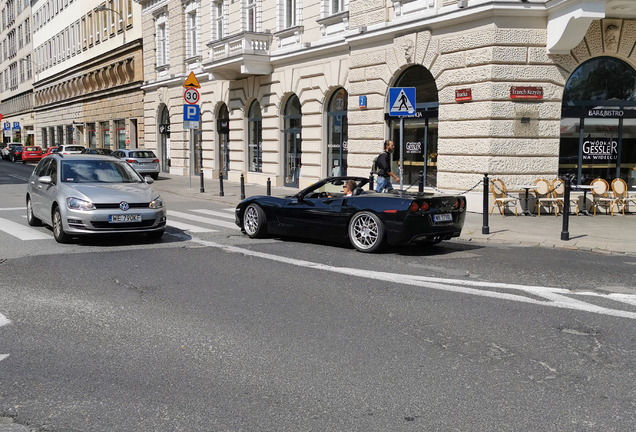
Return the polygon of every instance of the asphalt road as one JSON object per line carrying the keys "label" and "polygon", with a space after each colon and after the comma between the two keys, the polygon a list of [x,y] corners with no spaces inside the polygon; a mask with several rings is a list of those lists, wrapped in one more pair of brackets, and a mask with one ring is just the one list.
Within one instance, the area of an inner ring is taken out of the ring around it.
{"label": "asphalt road", "polygon": [[347,246],[279,239],[251,240],[221,222],[231,221],[231,210],[217,204],[164,195],[175,220],[211,229],[196,231],[171,227],[159,243],[140,237],[93,239],[58,246],[47,227],[36,228],[46,238],[27,241],[1,230],[4,221],[26,224],[23,210],[25,165],[0,162],[0,359],[0,417],[39,431],[530,431],[631,431],[636,423],[636,392],[634,385],[636,338],[635,258],[597,255],[591,253],[449,242],[427,249],[413,247],[388,250],[378,255],[362,254]]}

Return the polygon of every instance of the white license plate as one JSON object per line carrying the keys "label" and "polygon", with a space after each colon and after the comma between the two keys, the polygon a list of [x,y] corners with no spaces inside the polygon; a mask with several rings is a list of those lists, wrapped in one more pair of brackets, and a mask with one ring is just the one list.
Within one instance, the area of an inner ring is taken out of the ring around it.
{"label": "white license plate", "polygon": [[112,223],[139,222],[141,222],[141,214],[127,214],[125,215],[109,215],[109,222]]}
{"label": "white license plate", "polygon": [[438,215],[433,215],[433,218],[434,222],[452,222],[452,215],[450,214],[436,214]]}

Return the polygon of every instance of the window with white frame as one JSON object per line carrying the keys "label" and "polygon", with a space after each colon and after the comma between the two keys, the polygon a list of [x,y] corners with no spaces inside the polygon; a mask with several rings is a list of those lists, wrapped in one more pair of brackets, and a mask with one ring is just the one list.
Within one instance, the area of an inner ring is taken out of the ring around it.
{"label": "window with white frame", "polygon": [[86,18],[82,17],[81,21],[82,25],[81,24],[82,34],[82,48],[87,49],[88,44],[87,35],[88,35],[87,31],[87,27]]}
{"label": "window with white frame", "polygon": [[123,29],[124,24],[123,17],[127,15],[124,9],[124,0],[118,0],[117,5],[117,10],[120,14],[117,14],[117,19],[118,23],[117,27],[118,31],[122,31]]}
{"label": "window with white frame", "polygon": [[278,30],[283,30],[289,28],[300,26],[302,19],[302,5],[301,0],[278,0],[277,6],[278,6],[278,20],[277,26]]}
{"label": "window with white frame", "polygon": [[133,24],[133,0],[127,0],[127,26],[132,26]]}
{"label": "window with white frame", "polygon": [[244,31],[253,32],[257,32],[258,30],[257,5],[257,0],[244,0],[244,22],[243,27]]}
{"label": "window with white frame", "polygon": [[[106,40],[108,37],[108,11],[104,11],[100,14],[102,14],[101,21],[102,19],[102,40]],[[102,5],[105,6],[105,4]]]}
{"label": "window with white frame", "polygon": [[23,26],[21,25],[19,25],[17,29],[18,39],[18,49],[20,49],[24,46],[23,33]]}
{"label": "window with white frame", "polygon": [[93,45],[94,41],[94,35],[93,28],[94,30],[93,21],[93,16],[90,12],[87,16],[87,27],[85,27],[85,31],[87,32],[88,40],[89,45]]}
{"label": "window with white frame", "polygon": [[285,27],[287,28],[296,26],[296,0],[285,0]]}
{"label": "window with white frame", "polygon": [[114,0],[109,0],[108,5],[108,9],[110,9],[110,30],[111,34],[114,34],[115,32],[116,14],[113,10],[115,9],[115,5]]}
{"label": "window with white frame", "polygon": [[169,48],[168,35],[169,37],[168,19],[167,14],[162,14],[156,18],[155,24],[156,26],[156,66],[159,67],[167,65],[169,60]]}
{"label": "window with white frame", "polygon": [[30,43],[31,39],[31,34],[30,22],[29,18],[26,18],[25,21],[25,41],[27,44]]}
{"label": "window with white frame", "polygon": [[225,35],[225,29],[226,27],[224,23],[225,19],[225,2],[222,0],[219,0],[212,2],[212,39],[217,40],[222,39]]}
{"label": "window with white frame", "polygon": [[26,63],[27,79],[31,79],[32,77],[32,61],[31,56],[29,53],[26,57]]}
{"label": "window with white frame", "polygon": [[94,31],[95,37],[95,42],[96,44],[100,42],[101,26],[100,20],[101,16],[101,14],[97,12],[94,15],[95,23],[95,27],[91,30]]}
{"label": "window with white frame", "polygon": [[14,62],[9,66],[11,87],[12,89],[17,88],[18,84],[18,76],[17,63]]}
{"label": "window with white frame", "polygon": [[198,50],[199,34],[199,2],[193,1],[188,4],[185,9],[186,29],[186,57],[194,57],[199,54]]}
{"label": "window with white frame", "polygon": [[330,15],[336,14],[344,11],[347,10],[348,3],[344,0],[330,0]]}
{"label": "window with white frame", "polygon": [[22,61],[19,62],[19,67],[20,83],[23,83],[25,80],[25,73],[24,62]]}

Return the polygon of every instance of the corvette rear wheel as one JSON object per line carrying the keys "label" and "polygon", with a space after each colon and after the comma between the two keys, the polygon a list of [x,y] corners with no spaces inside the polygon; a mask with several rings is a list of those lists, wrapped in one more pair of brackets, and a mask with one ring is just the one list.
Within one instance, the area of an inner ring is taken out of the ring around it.
{"label": "corvette rear wheel", "polygon": [[358,213],[353,216],[349,224],[349,237],[351,242],[356,249],[362,252],[373,252],[377,251],[383,247],[385,238],[385,229],[383,223],[377,215],[371,212],[364,211]]}
{"label": "corvette rear wheel", "polygon": [[255,204],[250,204],[246,209],[243,218],[243,229],[250,238],[259,238],[265,236],[267,232],[266,223],[266,217],[262,208]]}

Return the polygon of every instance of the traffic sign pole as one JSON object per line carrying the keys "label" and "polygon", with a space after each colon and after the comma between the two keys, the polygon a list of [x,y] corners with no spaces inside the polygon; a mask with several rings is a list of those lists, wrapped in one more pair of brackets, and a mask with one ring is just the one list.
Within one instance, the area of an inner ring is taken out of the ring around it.
{"label": "traffic sign pole", "polygon": [[400,173],[400,190],[403,191],[404,175],[403,169],[404,163],[404,117],[403,117],[401,118],[400,119],[400,165],[399,169]]}

